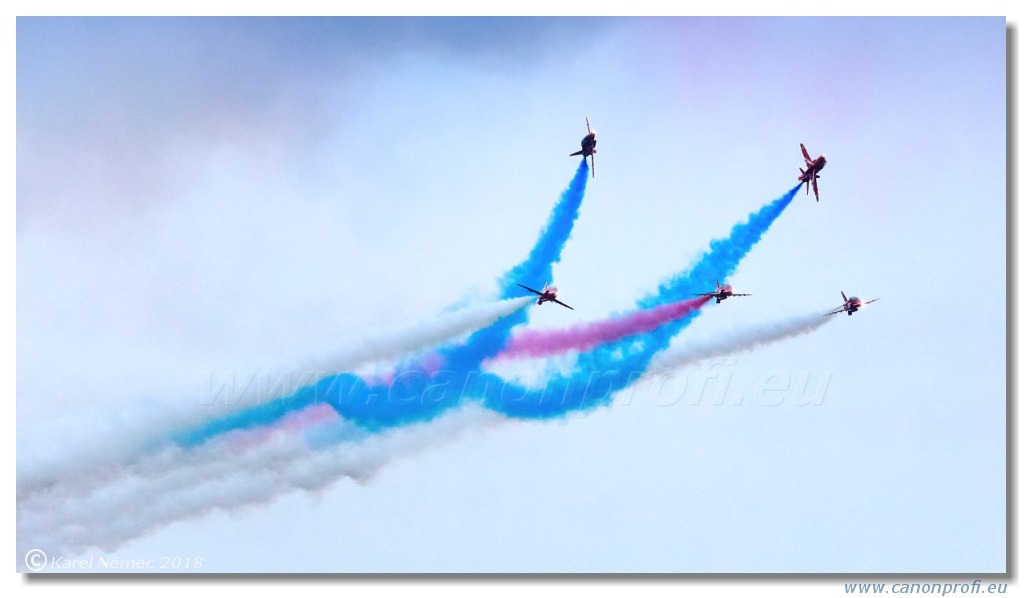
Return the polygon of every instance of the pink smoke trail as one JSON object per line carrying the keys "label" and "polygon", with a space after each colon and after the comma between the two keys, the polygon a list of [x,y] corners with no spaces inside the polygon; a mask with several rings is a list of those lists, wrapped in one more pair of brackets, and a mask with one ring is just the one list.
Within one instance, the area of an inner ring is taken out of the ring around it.
{"label": "pink smoke trail", "polygon": [[543,331],[529,330],[514,334],[501,353],[495,357],[495,360],[528,357],[541,357],[560,354],[573,350],[582,351],[590,350],[598,345],[617,341],[625,337],[648,332],[671,321],[684,317],[693,311],[703,306],[710,298],[705,296],[657,306],[649,309],[640,310],[624,316],[587,324],[583,324],[565,329]]}
{"label": "pink smoke trail", "polygon": [[282,432],[293,434],[301,431],[310,426],[331,422],[335,423],[341,420],[337,412],[326,403],[319,403],[305,408],[299,411],[290,413],[271,425],[257,427],[246,430],[239,430],[232,440],[232,447],[236,450],[245,450],[269,441],[274,435]]}

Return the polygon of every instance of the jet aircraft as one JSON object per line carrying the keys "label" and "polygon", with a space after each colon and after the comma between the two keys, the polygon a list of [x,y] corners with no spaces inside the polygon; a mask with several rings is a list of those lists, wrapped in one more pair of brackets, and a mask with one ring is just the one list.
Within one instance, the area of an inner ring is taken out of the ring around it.
{"label": "jet aircraft", "polygon": [[811,186],[815,192],[816,202],[819,200],[818,192],[817,179],[819,178],[818,173],[825,167],[826,159],[824,155],[820,155],[817,159],[812,160],[808,152],[802,143],[800,145],[805,161],[806,170],[800,169],[801,174],[797,179],[804,183],[808,194]]}
{"label": "jet aircraft", "polygon": [[844,311],[846,311],[848,315],[851,315],[862,307],[878,300],[878,298],[865,302],[854,296],[847,298],[844,292],[840,291],[844,300],[844,304],[840,307],[824,315],[835,315]]}
{"label": "jet aircraft", "polygon": [[714,292],[706,293],[699,293],[694,296],[699,296],[714,297],[716,300],[716,304],[726,299],[731,296],[750,296],[750,294],[744,294],[734,293],[731,285],[721,285],[717,279],[716,282],[716,289]]}
{"label": "jet aircraft", "polygon": [[547,284],[545,284],[542,291],[539,291],[521,284],[517,283],[517,285],[539,296],[537,303],[539,306],[548,301],[556,303],[572,310],[573,308],[557,299],[558,289]]}
{"label": "jet aircraft", "polygon": [[581,141],[581,150],[580,150],[569,155],[572,156],[581,155],[585,158],[589,155],[591,158],[591,172],[593,177],[595,173],[593,156],[596,152],[596,130],[591,130],[589,124],[589,120],[587,117],[586,121],[588,133]]}

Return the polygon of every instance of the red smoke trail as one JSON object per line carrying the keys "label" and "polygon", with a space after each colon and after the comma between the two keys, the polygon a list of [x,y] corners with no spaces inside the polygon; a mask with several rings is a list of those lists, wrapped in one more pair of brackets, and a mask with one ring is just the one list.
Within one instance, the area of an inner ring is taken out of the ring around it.
{"label": "red smoke trail", "polygon": [[587,324],[583,324],[566,329],[545,331],[527,330],[514,335],[495,359],[502,359],[528,357],[542,357],[564,353],[571,350],[584,351],[590,350],[600,344],[614,342],[629,336],[648,332],[671,321],[681,318],[704,305],[711,298],[700,297],[640,310],[625,316]]}

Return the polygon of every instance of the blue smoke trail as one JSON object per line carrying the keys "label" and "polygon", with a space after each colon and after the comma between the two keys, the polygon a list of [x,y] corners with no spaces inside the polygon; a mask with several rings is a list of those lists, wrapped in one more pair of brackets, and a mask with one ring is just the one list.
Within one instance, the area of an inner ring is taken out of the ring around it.
{"label": "blue smoke trail", "polygon": [[[368,387],[359,378],[339,380],[339,387],[319,389],[324,393],[320,398],[328,401],[344,418],[374,430],[405,422],[406,413],[440,412],[457,405],[467,398],[480,399],[487,408],[511,417],[528,418],[547,418],[560,416],[572,411],[589,409],[610,402],[612,394],[628,386],[644,373],[655,354],[667,347],[673,337],[700,313],[696,311],[641,336],[603,345],[579,356],[575,370],[571,374],[554,377],[541,389],[530,389],[479,369],[479,361],[468,361],[433,372],[409,370],[400,374],[393,384]],[[643,308],[690,297],[694,289],[705,287],[707,279],[727,279],[789,204],[800,187],[796,187],[752,214],[745,222],[735,225],[727,237],[712,241],[709,248],[688,271],[671,278],[659,287],[658,292],[639,301],[638,305]],[[400,419],[385,419],[385,413]]]}
{"label": "blue smoke trail", "polygon": [[[588,179],[587,163],[583,159],[568,187],[561,195],[535,245],[526,259],[509,270],[499,281],[500,298],[507,299],[522,295],[523,291],[516,283],[539,285],[538,281],[550,282],[553,278],[553,265],[560,261],[562,251],[570,236],[584,196]],[[513,327],[526,322],[527,314],[526,310],[519,310],[472,334],[464,345],[440,352],[448,368],[466,371],[478,369],[484,360],[499,353],[506,343]]]}
{"label": "blue smoke trail", "polygon": [[[459,403],[466,394],[460,393],[457,397],[441,390],[455,382],[454,373],[477,371],[484,360],[497,354],[506,343],[513,327],[526,321],[526,310],[520,309],[473,333],[464,344],[438,352],[446,366],[442,372],[430,373],[415,369],[402,370],[388,384],[370,383],[353,373],[340,373],[326,377],[291,394],[211,421],[198,428],[175,435],[175,441],[182,446],[195,446],[228,431],[272,424],[287,414],[326,401],[343,417],[370,431],[431,419]],[[500,296],[505,300],[522,294],[516,283],[520,281],[551,281],[554,264],[558,262],[574,226],[586,189],[588,171],[585,159],[578,168],[568,187],[561,195],[529,256],[502,276],[499,282]],[[443,375],[451,379],[439,381]]]}
{"label": "blue smoke trail", "polygon": [[553,265],[560,260],[561,253],[572,231],[585,192],[588,179],[587,161],[582,160],[568,188],[563,192],[538,240],[527,259],[510,269],[501,279],[501,298],[511,298],[521,294],[522,290],[517,287],[517,283],[541,284],[537,281],[551,282]]}
{"label": "blue smoke trail", "polygon": [[749,216],[747,221],[734,226],[728,237],[711,241],[709,249],[689,271],[680,274],[661,284],[657,292],[637,302],[638,307],[648,308],[662,303],[691,298],[695,289],[706,286],[711,280],[719,279],[724,280],[733,274],[740,261],[752,248],[791,202],[802,185],[797,185],[780,197]]}
{"label": "blue smoke trail", "polygon": [[[354,374],[345,373],[325,378],[292,395],[210,423],[180,441],[186,445],[196,444],[229,430],[269,424],[288,413],[319,402],[327,402],[346,420],[370,432],[418,421],[428,420],[468,399],[480,399],[487,408],[511,417],[526,418],[550,418],[607,404],[614,393],[626,387],[641,376],[656,353],[667,347],[672,337],[689,324],[698,311],[643,335],[601,346],[580,356],[573,374],[554,377],[541,389],[530,389],[479,369],[480,358],[504,342],[505,337],[478,339],[479,346],[466,352],[437,373],[411,369],[400,372],[389,384],[369,383]],[[645,307],[689,297],[694,289],[703,287],[709,279],[728,277],[793,199],[799,187],[794,188],[751,215],[745,222],[735,225],[727,237],[712,241],[708,249],[689,270],[670,279],[660,286],[657,292],[639,301],[638,306]]]}
{"label": "blue smoke trail", "polygon": [[[505,380],[491,373],[481,373],[476,381],[474,390],[488,408],[510,417],[529,418],[548,418],[563,415],[571,411],[584,410],[609,403],[614,393],[628,386],[643,374],[655,354],[667,347],[673,337],[692,322],[699,312],[695,311],[682,318],[668,323],[640,337],[628,338],[601,346],[579,356],[575,370],[571,374],[552,377],[542,389],[529,389]],[[728,237],[712,241],[709,248],[689,271],[678,275],[660,285],[658,292],[638,301],[637,306],[644,308],[691,297],[694,289],[704,286],[708,280],[727,278],[789,204],[799,189],[799,185],[751,215],[747,221],[734,226]]]}

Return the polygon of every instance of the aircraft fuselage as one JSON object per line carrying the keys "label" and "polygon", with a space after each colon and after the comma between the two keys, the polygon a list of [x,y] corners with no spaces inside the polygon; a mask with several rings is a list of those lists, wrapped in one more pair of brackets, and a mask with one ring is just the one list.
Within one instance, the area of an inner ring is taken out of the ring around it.
{"label": "aircraft fuselage", "polygon": [[808,194],[812,187],[817,201],[819,197],[817,184],[818,174],[825,166],[826,162],[824,154],[812,160],[804,145],[800,144],[801,151],[805,160],[805,166],[806,170],[800,168],[800,174],[797,179],[805,184]]}
{"label": "aircraft fuselage", "polygon": [[545,302],[550,301],[556,301],[558,293],[556,289],[546,288],[539,296],[537,303],[537,305],[541,305]]}
{"label": "aircraft fuselage", "polygon": [[580,155],[586,157],[596,153],[596,133],[590,133],[581,140],[581,150],[570,154],[571,156]]}
{"label": "aircraft fuselage", "polygon": [[581,140],[582,156],[588,156],[596,152],[596,133],[591,133],[585,137]]}
{"label": "aircraft fuselage", "polygon": [[826,159],[823,155],[812,161],[806,161],[806,170],[802,172],[798,179],[803,182],[807,183],[811,182],[824,167],[826,163]]}

